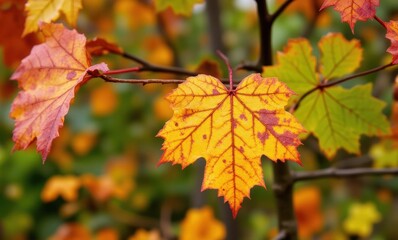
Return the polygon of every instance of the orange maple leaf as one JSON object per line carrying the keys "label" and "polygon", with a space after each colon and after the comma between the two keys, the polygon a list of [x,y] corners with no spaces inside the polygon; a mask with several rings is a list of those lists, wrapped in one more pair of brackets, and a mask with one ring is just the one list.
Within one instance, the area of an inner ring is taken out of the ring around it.
{"label": "orange maple leaf", "polygon": [[347,22],[350,26],[353,33],[354,31],[354,26],[357,21],[365,21],[374,17],[376,13],[376,9],[379,5],[379,0],[325,0],[322,6],[321,5],[321,10],[328,7],[333,6],[335,10],[339,12],[341,16],[343,22]]}
{"label": "orange maple leaf", "polygon": [[29,56],[23,59],[21,64],[10,79],[18,80],[19,86],[22,90],[15,99],[12,105],[10,114],[11,118],[15,119],[15,128],[13,134],[13,139],[15,143],[14,150],[24,149],[37,138],[37,149],[41,154],[44,162],[49,153],[53,139],[59,135],[58,130],[63,125],[64,117],[68,111],[70,103],[73,98],[76,89],[90,78],[86,71],[93,70],[108,71],[107,65],[103,63],[92,66],[85,47],[86,43],[86,39],[84,35],[78,33],[74,30],[65,29],[62,24],[41,24],[41,31],[45,39],[44,43],[34,46]]}
{"label": "orange maple leaf", "polygon": [[258,74],[252,74],[244,79],[235,89],[228,90],[218,79],[207,75],[201,75],[189,78],[175,90],[168,98],[172,105],[174,112],[173,116],[158,134],[165,139],[163,146],[164,153],[159,163],[170,162],[174,164],[180,164],[184,168],[201,157],[206,159],[205,175],[202,186],[202,191],[206,189],[219,189],[218,195],[223,196],[230,206],[235,217],[245,196],[249,197],[251,188],[256,185],[265,187],[260,159],[263,154],[274,161],[292,160],[301,164],[297,148],[300,143],[297,135],[305,131],[301,125],[290,113],[286,112],[284,108],[293,92],[283,83],[279,82],[276,78],[263,78]]}
{"label": "orange maple leaf", "polygon": [[392,62],[394,64],[398,64],[398,21],[391,21],[387,23],[385,23],[387,30],[386,38],[390,39],[391,43],[391,45],[387,50],[387,52],[391,53],[393,57]]}

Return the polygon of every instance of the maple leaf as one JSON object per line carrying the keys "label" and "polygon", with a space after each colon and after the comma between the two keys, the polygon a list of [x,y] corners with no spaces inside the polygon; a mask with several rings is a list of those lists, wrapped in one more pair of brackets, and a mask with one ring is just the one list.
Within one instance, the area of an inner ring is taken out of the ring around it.
{"label": "maple leaf", "polygon": [[12,105],[10,115],[15,121],[15,128],[13,134],[13,139],[15,143],[14,150],[25,149],[36,137],[37,141],[37,149],[41,154],[44,161],[49,153],[53,139],[59,135],[58,130],[63,124],[64,118],[69,108],[70,103],[74,96],[75,90],[89,78],[86,74],[88,70],[93,70],[108,71],[107,65],[103,63],[92,66],[88,57],[85,46],[86,42],[84,35],[78,33],[74,30],[65,29],[62,24],[41,24],[41,30],[45,39],[44,43],[34,46],[29,56],[25,58],[10,79],[18,80],[19,86],[22,90],[15,99]]}
{"label": "maple leaf", "polygon": [[180,14],[182,15],[189,16],[192,12],[193,6],[198,3],[202,3],[204,1],[202,0],[172,0],[174,1],[166,0],[155,0],[155,4],[157,12],[158,11],[162,11],[168,8],[169,7],[171,7],[176,14]]}
{"label": "maple leaf", "polygon": [[387,50],[387,52],[391,53],[393,56],[392,63],[394,64],[398,64],[398,21],[391,21],[387,23],[386,22],[387,31],[386,38],[390,39],[391,43],[391,45]]}
{"label": "maple leaf", "polygon": [[82,0],[43,0],[39,1],[35,0],[29,0],[26,4],[25,10],[28,15],[25,22],[25,28],[23,33],[23,37],[24,36],[29,33],[37,31],[39,28],[39,23],[44,22],[48,23],[55,20],[59,17],[61,12],[64,14],[68,23],[73,26],[76,24],[79,10],[82,8]]}
{"label": "maple leaf", "polygon": [[334,156],[338,148],[342,147],[349,152],[359,154],[359,139],[361,134],[371,135],[377,135],[382,132],[387,133],[389,130],[388,121],[381,111],[385,105],[382,101],[378,100],[371,95],[372,84],[367,84],[349,89],[345,89],[339,86],[323,89],[323,91],[317,91],[309,96],[302,102],[295,115],[308,130],[312,132],[319,140],[321,148],[330,159]]}
{"label": "maple leaf", "polygon": [[365,21],[374,17],[376,13],[376,9],[379,5],[379,0],[325,0],[320,10],[322,10],[327,7],[334,6],[334,9],[340,13],[343,22],[347,22],[350,26],[353,33],[354,31],[354,26],[357,21]]}
{"label": "maple leaf", "polygon": [[[305,127],[319,139],[321,150],[331,159],[340,147],[352,153],[359,153],[359,138],[361,134],[376,135],[382,132],[386,134],[389,130],[388,122],[382,111],[385,104],[371,95],[371,84],[363,86],[358,86],[348,90],[338,86],[326,88],[319,88],[305,98],[301,103],[295,115]],[[279,52],[277,56],[278,64],[274,66],[264,68],[264,76],[271,77],[277,77],[288,85],[294,91],[301,95],[317,87],[323,82],[329,81],[335,78],[352,73],[360,64],[362,57],[362,51],[358,40],[346,41],[341,34],[328,34],[320,40],[319,45],[322,54],[321,61],[320,74],[316,70],[316,60],[312,53],[312,49],[308,41],[302,38],[290,40],[283,53]]]}
{"label": "maple leaf", "polygon": [[305,131],[297,120],[289,113],[284,108],[293,92],[284,84],[280,82],[275,78],[263,78],[258,74],[253,74],[243,79],[235,90],[229,90],[216,78],[206,75],[199,75],[195,77],[190,77],[168,96],[175,114],[158,134],[165,139],[163,146],[164,153],[159,163],[170,162],[174,164],[181,164],[183,168],[203,157],[206,161],[205,175],[202,186],[202,191],[206,189],[218,189],[218,194],[228,201],[235,217],[245,196],[249,197],[250,189],[256,185],[265,187],[260,159],[263,154],[274,161],[281,160],[281,161],[290,160],[300,163],[299,154],[296,149],[300,142],[297,135]]}

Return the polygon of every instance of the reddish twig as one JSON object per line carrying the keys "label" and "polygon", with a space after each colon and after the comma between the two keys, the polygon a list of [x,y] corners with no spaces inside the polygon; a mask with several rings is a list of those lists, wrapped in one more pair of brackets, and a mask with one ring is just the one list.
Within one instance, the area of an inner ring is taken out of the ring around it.
{"label": "reddish twig", "polygon": [[331,87],[342,83],[356,78],[359,77],[371,74],[385,69],[394,65],[393,63],[388,63],[390,64],[383,65],[366,71],[351,75],[336,81],[326,83],[322,83],[304,93],[292,107],[291,106],[290,112],[293,112],[298,109],[298,108],[303,100],[312,93],[318,90]]}
{"label": "reddish twig", "polygon": [[384,29],[387,29],[386,23],[378,17],[375,15],[374,18],[379,24],[380,22],[381,27],[382,25]]}
{"label": "reddish twig", "polygon": [[217,54],[221,57],[227,66],[229,75],[229,81],[230,91],[234,90],[233,89],[233,73],[229,60],[221,51],[217,50]]}

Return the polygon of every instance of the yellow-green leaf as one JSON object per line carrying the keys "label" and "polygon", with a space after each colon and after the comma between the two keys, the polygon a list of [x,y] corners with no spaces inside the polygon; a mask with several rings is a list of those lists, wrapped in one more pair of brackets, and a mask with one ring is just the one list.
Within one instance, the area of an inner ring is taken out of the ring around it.
{"label": "yellow-green leaf", "polygon": [[289,41],[283,52],[277,52],[277,60],[278,64],[273,66],[268,67],[264,67],[264,72],[263,76],[268,77],[277,77],[284,82],[288,84],[291,89],[297,94],[301,94],[307,91],[318,84],[319,82],[318,76],[315,71],[316,69],[316,58],[312,54],[312,48],[310,44],[307,39],[301,38],[297,39],[293,39]]}
{"label": "yellow-green leaf", "polygon": [[389,132],[389,125],[387,119],[381,112],[385,105],[385,103],[371,96],[371,84],[365,84],[367,85],[357,86],[351,89],[345,89],[339,86],[325,89],[322,91],[317,91],[309,96],[302,102],[295,115],[306,128],[313,133],[319,139],[320,147],[329,158],[333,157],[339,148],[343,148],[351,153],[359,153],[359,141],[360,135],[365,134],[370,136]]}
{"label": "yellow-green leaf", "polygon": [[319,48],[322,54],[321,59],[322,66],[321,67],[320,72],[325,80],[329,80],[333,78],[340,77],[351,73],[357,69],[360,65],[362,58],[362,49],[358,40],[354,39],[350,41],[346,40],[341,33],[331,33],[323,37],[319,42]]}
{"label": "yellow-green leaf", "polygon": [[235,90],[229,90],[216,78],[206,75],[201,75],[189,78],[174,91],[168,98],[174,111],[174,115],[165,125],[158,135],[165,139],[163,146],[164,153],[159,163],[170,162],[174,164],[181,164],[183,168],[203,157],[206,161],[205,174],[201,190],[210,189],[218,189],[218,195],[224,197],[228,201],[235,217],[245,196],[249,197],[251,188],[256,185],[265,186],[262,171],[260,159],[263,154],[274,161],[281,160],[281,161],[290,160],[300,163],[299,154],[296,148],[300,143],[297,135],[305,131],[301,125],[290,113],[286,112],[284,108],[293,92],[275,78],[263,78],[258,74],[254,74],[247,77],[239,84]]}
{"label": "yellow-green leaf", "polygon": [[[320,40],[319,44],[322,54],[321,60],[320,73],[316,71],[316,61],[312,53],[312,49],[308,40],[302,38],[289,41],[283,53],[278,53],[278,63],[273,66],[264,68],[264,76],[271,77],[277,77],[300,95],[309,94],[301,103],[295,115],[302,123],[304,127],[314,134],[319,140],[321,150],[331,159],[339,148],[343,148],[352,153],[359,153],[359,141],[360,135],[365,134],[371,136],[389,132],[389,125],[386,117],[381,113],[385,104],[371,95],[371,85],[359,86],[348,90],[337,86],[325,88],[319,86],[326,81],[351,73],[358,67],[362,58],[362,50],[357,40],[346,41],[341,34],[328,34]],[[311,89],[314,92],[308,93]]]}

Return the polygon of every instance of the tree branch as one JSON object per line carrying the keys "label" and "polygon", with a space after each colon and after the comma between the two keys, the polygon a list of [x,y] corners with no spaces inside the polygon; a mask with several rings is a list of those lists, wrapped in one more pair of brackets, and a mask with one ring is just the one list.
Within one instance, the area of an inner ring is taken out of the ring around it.
{"label": "tree branch", "polygon": [[326,178],[343,178],[359,176],[366,176],[389,175],[398,175],[398,168],[381,169],[363,168],[341,169],[331,168],[327,168],[329,169],[324,169],[315,171],[305,172],[298,172],[292,173],[292,175],[294,182]]}
{"label": "tree branch", "polygon": [[291,107],[290,112],[293,112],[298,109],[298,108],[303,100],[309,95],[317,90],[321,90],[322,89],[331,87],[342,83],[356,78],[359,77],[371,74],[385,69],[395,65],[392,63],[388,63],[390,64],[383,65],[369,70],[351,75],[335,81],[326,83],[322,83],[315,87],[309,90],[302,95],[295,104]]}
{"label": "tree branch", "polygon": [[275,13],[271,15],[270,20],[271,23],[273,23],[284,11],[294,0],[286,0],[276,11]]}
{"label": "tree branch", "polygon": [[266,65],[272,65],[272,56],[271,35],[271,31],[272,25],[270,21],[270,16],[268,12],[266,0],[256,0],[257,6],[257,11],[259,23],[260,31],[260,53],[258,61],[256,67],[256,72],[262,73],[262,67]]}
{"label": "tree branch", "polygon": [[[93,77],[95,77],[100,78],[107,82],[119,83],[140,84],[144,85],[149,84],[179,84],[185,82],[185,80],[181,79],[133,79],[115,78],[104,74],[101,74],[95,71],[90,71],[87,73]],[[221,82],[224,84],[230,84],[229,80],[222,80]],[[234,87],[236,87],[238,83],[234,82]]]}
{"label": "tree branch", "polygon": [[226,49],[222,38],[223,34],[223,29],[221,26],[221,21],[220,17],[221,13],[220,1],[218,0],[206,0],[206,9],[208,24],[209,36],[210,40],[210,44],[212,52],[215,53],[216,51],[220,51],[224,53],[226,53]]}
{"label": "tree branch", "polygon": [[145,71],[150,72],[154,72],[169,73],[182,75],[191,76],[195,76],[199,74],[199,73],[176,67],[168,67],[152,64],[142,59],[130,54],[124,52],[120,53],[117,53],[113,52],[114,54],[119,55],[125,58],[133,61],[141,65],[136,72],[143,72]]}

